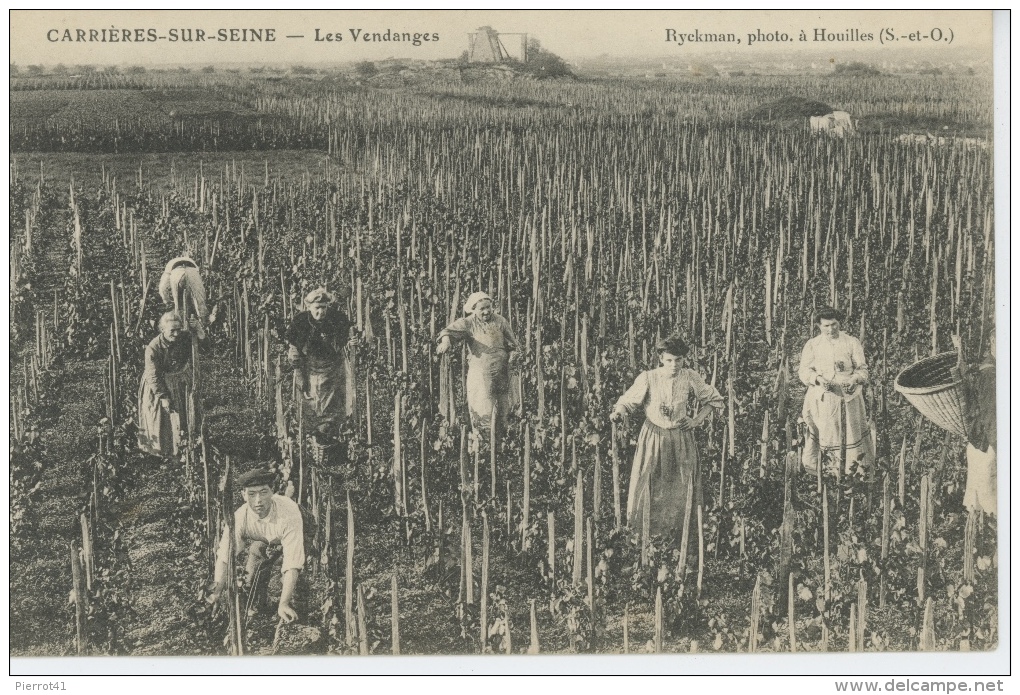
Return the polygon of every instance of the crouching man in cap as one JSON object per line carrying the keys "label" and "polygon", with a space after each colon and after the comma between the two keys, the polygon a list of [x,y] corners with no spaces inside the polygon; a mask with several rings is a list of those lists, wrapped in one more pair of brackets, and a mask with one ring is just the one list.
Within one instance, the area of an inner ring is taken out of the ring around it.
{"label": "crouching man in cap", "polygon": [[287,331],[288,359],[298,372],[304,395],[311,403],[315,417],[309,429],[317,429],[320,434],[337,435],[340,417],[348,415],[345,386],[345,348],[358,342],[351,334],[352,323],[347,315],[335,308],[333,295],[323,288],[318,288],[307,295],[304,300],[306,309],[295,316]]}
{"label": "crouching man in cap", "polygon": [[[270,569],[281,556],[282,589],[277,613],[284,621],[289,622],[299,617],[293,603],[300,572],[305,561],[303,520],[299,507],[293,500],[273,492],[276,475],[269,469],[256,469],[240,476],[239,483],[245,503],[236,510],[234,522],[234,552],[247,551],[245,588],[248,593],[248,608],[257,610],[266,604]],[[230,547],[228,535],[225,529],[219,544],[211,602],[216,602],[230,578],[226,577]]]}

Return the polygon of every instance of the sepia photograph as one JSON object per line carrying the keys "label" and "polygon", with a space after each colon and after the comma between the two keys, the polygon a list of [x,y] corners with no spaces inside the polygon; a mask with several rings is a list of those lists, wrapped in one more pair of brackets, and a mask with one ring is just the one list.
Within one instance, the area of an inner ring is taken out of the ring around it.
{"label": "sepia photograph", "polygon": [[[9,17],[9,645],[12,673],[101,673],[138,660],[93,657],[183,657],[202,673],[237,668],[229,657],[310,657],[321,672],[343,672],[361,656],[459,657],[455,662],[419,660],[401,670],[543,670],[538,654],[563,658],[570,669],[732,672],[734,662],[777,673],[851,673],[878,663],[883,673],[1008,671],[1009,469],[998,465],[998,420],[1008,421],[1008,369],[996,376],[996,343],[1009,350],[1008,284],[996,284],[996,225],[1010,213],[996,174],[998,74],[991,11],[11,10]],[[142,674],[181,672],[180,662],[155,659]]]}

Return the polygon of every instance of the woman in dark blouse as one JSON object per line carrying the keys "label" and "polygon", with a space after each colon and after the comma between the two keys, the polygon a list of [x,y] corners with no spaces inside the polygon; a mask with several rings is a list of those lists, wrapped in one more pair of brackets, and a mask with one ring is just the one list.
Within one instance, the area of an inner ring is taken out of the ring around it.
{"label": "woman in dark blouse", "polygon": [[352,323],[347,315],[335,308],[333,295],[322,287],[309,293],[305,298],[306,311],[297,313],[287,331],[288,359],[299,373],[304,394],[311,402],[316,418],[320,424],[335,423],[342,416],[348,414],[345,399],[345,361],[347,344],[357,344],[357,339],[350,336]]}
{"label": "woman in dark blouse", "polygon": [[[201,415],[200,399],[195,398],[193,412],[189,406],[190,396],[195,387],[195,376],[192,361],[192,349],[191,332],[184,329],[182,322],[174,312],[167,312],[159,319],[160,334],[149,343],[145,350],[145,365],[139,388],[138,401],[138,445],[149,454],[167,457],[174,453],[174,427],[170,416],[179,416],[179,431],[197,433]],[[205,338],[205,332],[196,317],[189,320],[189,327],[201,341]]]}

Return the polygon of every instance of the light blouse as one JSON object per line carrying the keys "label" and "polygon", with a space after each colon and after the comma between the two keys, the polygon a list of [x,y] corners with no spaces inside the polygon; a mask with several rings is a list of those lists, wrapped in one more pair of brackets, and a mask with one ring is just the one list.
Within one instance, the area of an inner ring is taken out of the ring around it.
{"label": "light blouse", "polygon": [[[834,341],[821,334],[808,341],[803,348],[798,374],[801,381],[811,389],[825,391],[816,382],[818,375],[831,382],[837,375],[850,377],[857,384],[866,384],[870,376],[861,342],[854,336],[841,332]],[[861,396],[861,389],[854,389],[852,393],[844,396],[847,401]],[[833,385],[833,389],[841,392],[838,386]]]}
{"label": "light blouse", "polygon": [[643,406],[646,417],[652,424],[665,429],[677,428],[683,416],[694,417],[703,406],[711,406],[718,414],[724,410],[724,401],[717,389],[706,383],[699,372],[683,367],[676,376],[671,376],[663,367],[641,373],[630,388],[618,399],[615,408],[630,413]]}

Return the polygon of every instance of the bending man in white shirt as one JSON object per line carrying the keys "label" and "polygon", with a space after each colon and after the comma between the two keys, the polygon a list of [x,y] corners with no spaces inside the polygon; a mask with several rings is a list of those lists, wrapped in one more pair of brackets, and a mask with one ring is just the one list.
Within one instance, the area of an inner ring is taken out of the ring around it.
{"label": "bending man in white shirt", "polygon": [[[268,586],[268,568],[282,555],[282,588],[277,614],[287,623],[299,617],[293,603],[299,575],[305,561],[303,524],[300,509],[293,500],[272,491],[276,476],[272,470],[257,469],[241,475],[239,482],[245,503],[235,511],[233,547],[235,554],[247,546],[246,574],[250,595],[255,601],[250,604],[260,608],[265,603]],[[231,545],[226,529],[221,538],[217,555],[212,601],[217,601],[226,584],[226,572]]]}

